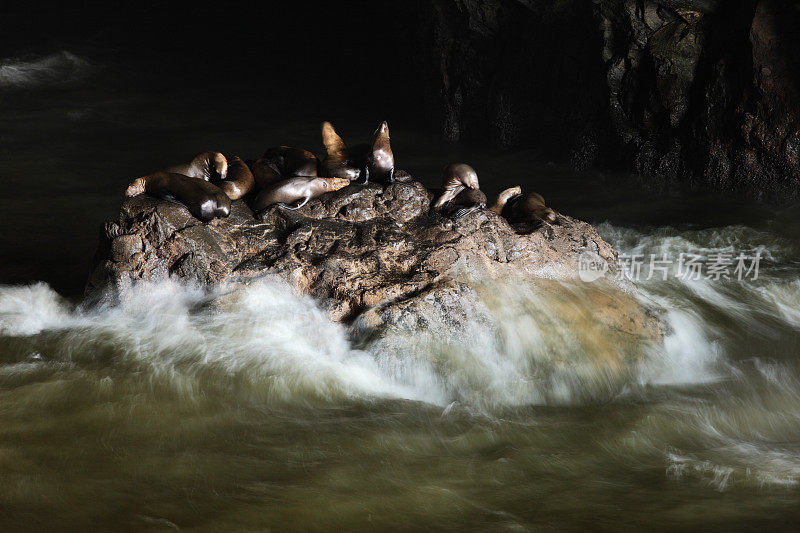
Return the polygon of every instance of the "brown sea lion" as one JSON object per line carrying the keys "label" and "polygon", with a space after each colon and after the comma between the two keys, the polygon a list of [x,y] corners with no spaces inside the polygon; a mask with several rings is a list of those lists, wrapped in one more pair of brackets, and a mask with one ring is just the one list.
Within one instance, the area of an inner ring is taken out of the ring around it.
{"label": "brown sea lion", "polygon": [[546,206],[544,198],[539,193],[526,193],[510,200],[508,204],[508,219],[512,222],[531,222],[540,221],[548,224],[554,222],[557,218],[554,210]]}
{"label": "brown sea lion", "polygon": [[503,211],[510,200],[522,194],[521,188],[520,186],[516,186],[504,190],[497,195],[488,209],[499,215],[503,215]]}
{"label": "brown sea lion", "polygon": [[317,177],[319,173],[320,162],[314,154],[304,149],[286,146],[280,146],[267,149],[262,157],[254,161],[249,165],[259,187],[264,188],[275,182],[292,177]]}
{"label": "brown sea lion", "polygon": [[374,133],[371,144],[362,144],[348,147],[335,130],[332,124],[326,121],[322,123],[321,130],[323,144],[326,151],[326,155],[322,163],[322,173],[327,176],[355,180],[360,177],[364,179],[363,183],[368,183],[370,178],[389,183],[394,183],[395,160],[391,148],[388,123],[383,121]]}
{"label": "brown sea lion", "polygon": [[199,154],[193,158],[190,162],[167,167],[161,172],[179,174],[208,181],[212,179],[226,179],[227,176],[228,164],[227,160],[221,152],[207,151]]}
{"label": "brown sea lion", "polygon": [[478,176],[474,169],[469,165],[462,163],[454,163],[446,166],[443,171],[443,175],[442,194],[433,205],[433,209],[437,209],[450,202],[463,191],[466,189],[479,189]]}
{"label": "brown sea lion", "polygon": [[157,172],[147,176],[141,177],[131,182],[126,191],[126,196],[131,197],[146,193],[156,197],[182,204],[198,219],[207,222],[215,218],[226,217],[230,214],[231,204],[227,195],[218,187],[204,180],[175,173]]}
{"label": "brown sea lion", "polygon": [[476,189],[466,189],[461,192],[451,201],[446,206],[448,213],[453,219],[458,219],[478,209],[486,208],[487,202],[487,198],[483,191]]}
{"label": "brown sea lion", "polygon": [[315,177],[319,176],[319,169],[320,163],[317,157],[311,152],[304,149],[287,146],[278,146],[266,150],[262,158],[267,160],[274,165],[277,170],[284,178],[295,177]]}
{"label": "brown sea lion", "polygon": [[[333,192],[349,185],[349,180],[338,178],[306,177],[293,177],[272,184],[259,192],[253,203],[253,210],[257,213],[275,204],[287,209],[298,209],[306,204],[310,200],[328,192]],[[298,205],[291,205],[298,201]]]}
{"label": "brown sea lion", "polygon": [[365,169],[365,183],[368,183],[370,177],[390,183],[394,182],[395,161],[390,142],[388,123],[384,120],[375,131],[370,149],[367,154]]}
{"label": "brown sea lion", "polygon": [[239,199],[252,190],[255,186],[255,180],[253,174],[245,163],[237,156],[233,156],[228,161],[227,178],[221,182],[220,187],[231,200]]}
{"label": "brown sea lion", "polygon": [[269,161],[263,158],[245,161],[247,165],[253,174],[256,186],[260,189],[265,188],[271,184],[282,179],[279,173]]}

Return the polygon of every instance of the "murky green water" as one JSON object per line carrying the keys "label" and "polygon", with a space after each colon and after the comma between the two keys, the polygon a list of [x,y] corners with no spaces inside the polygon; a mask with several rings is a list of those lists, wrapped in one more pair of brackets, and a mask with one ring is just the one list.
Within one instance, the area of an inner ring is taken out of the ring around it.
{"label": "murky green water", "polygon": [[[288,113],[270,108],[252,94],[241,94],[219,107],[203,106],[218,97],[217,88],[167,96],[119,81],[128,79],[110,67],[67,56],[46,67],[59,72],[47,89],[4,87],[2,157],[0,300],[0,530],[358,530],[377,529],[556,530],[795,529],[800,513],[800,253],[797,208],[772,209],[731,198],[658,190],[627,177],[578,175],[551,165],[529,152],[501,154],[443,146],[392,117],[324,116],[319,108]],[[115,213],[129,177],[209,147],[252,157],[270,145],[285,143],[316,148],[318,121],[332,118],[346,137],[368,133],[380,119],[389,118],[398,164],[433,185],[444,161],[462,159],[472,163],[489,193],[517,183],[541,191],[557,210],[592,221],[608,241],[626,254],[762,253],[758,280],[640,280],[641,297],[665,307],[672,332],[661,349],[641,346],[642,363],[614,373],[593,353],[577,353],[568,341],[578,330],[543,322],[531,309],[552,308],[554,296],[529,293],[522,287],[493,287],[523,295],[504,307],[486,301],[492,313],[513,319],[497,333],[475,328],[474,335],[452,345],[419,344],[419,338],[393,338],[371,345],[353,346],[346,328],[330,323],[311,300],[297,298],[289,288],[271,279],[234,295],[169,284],[142,286],[114,306],[86,308],[77,300],[103,219]]]}

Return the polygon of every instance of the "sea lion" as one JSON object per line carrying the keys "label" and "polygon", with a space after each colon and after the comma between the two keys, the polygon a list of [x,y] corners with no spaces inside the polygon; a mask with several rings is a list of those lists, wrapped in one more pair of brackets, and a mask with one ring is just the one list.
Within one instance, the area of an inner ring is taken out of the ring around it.
{"label": "sea lion", "polygon": [[254,175],[257,184],[260,188],[264,188],[275,182],[292,177],[317,177],[319,173],[320,162],[314,154],[304,149],[286,146],[280,146],[267,149],[262,157],[250,163],[250,168]]}
{"label": "sea lion", "polygon": [[474,169],[469,165],[462,163],[454,163],[446,166],[443,171],[443,175],[442,194],[433,205],[433,209],[437,209],[450,202],[463,191],[467,188],[477,190],[479,187],[478,176]]}
{"label": "sea lion", "polygon": [[486,208],[487,202],[487,198],[483,191],[476,189],[466,189],[461,192],[451,201],[447,205],[448,214],[454,219],[460,218],[478,209]]}
{"label": "sea lion", "polygon": [[326,151],[326,155],[322,163],[322,173],[327,176],[355,180],[360,177],[364,179],[363,183],[368,183],[370,178],[376,179],[390,183],[394,183],[395,162],[390,142],[388,123],[384,120],[375,131],[371,143],[357,145],[348,148],[343,139],[339,136],[330,122],[324,121],[321,127],[322,140]]}
{"label": "sea lion", "polygon": [[274,166],[267,160],[263,158],[245,161],[247,165],[253,174],[255,183],[258,188],[262,189],[277,181],[281,181],[281,175]]}
{"label": "sea lion", "polygon": [[497,195],[488,209],[501,216],[506,206],[511,199],[521,195],[522,193],[520,186],[516,186],[504,190]]}
{"label": "sea lion", "polygon": [[205,222],[221,217],[227,217],[230,213],[231,205],[229,197],[218,187],[204,180],[175,173],[158,172],[135,179],[128,187],[125,194],[130,197],[145,193],[164,199],[182,204],[197,218]]}
{"label": "sea lion", "polygon": [[546,206],[544,198],[536,192],[523,194],[510,200],[508,204],[508,220],[514,222],[533,222],[538,221],[546,223],[553,223],[556,219],[556,214],[554,210]]}
{"label": "sea lion", "polygon": [[[333,192],[349,185],[349,180],[341,178],[305,177],[293,177],[275,183],[260,191],[253,202],[253,210],[257,213],[264,210],[271,205],[276,204],[284,208],[293,210],[302,207],[310,200],[328,192]],[[299,201],[298,205],[289,205]]]}
{"label": "sea lion", "polygon": [[376,178],[390,183],[394,182],[395,161],[390,142],[388,123],[384,120],[374,133],[371,146],[366,158],[365,173],[365,183],[368,183],[370,177]]}
{"label": "sea lion", "polygon": [[238,156],[234,156],[228,160],[227,178],[221,182],[220,187],[231,200],[240,199],[254,188],[255,182],[254,176],[246,164]]}
{"label": "sea lion", "polygon": [[311,152],[304,149],[287,146],[279,146],[267,149],[262,157],[270,162],[284,178],[295,177],[317,177],[319,174],[319,169],[320,163],[317,157]]}
{"label": "sea lion", "polygon": [[190,161],[191,162],[169,166],[161,171],[170,174],[181,174],[185,176],[202,179],[206,181],[213,179],[226,179],[228,166],[227,160],[221,152],[207,151],[199,154]]}

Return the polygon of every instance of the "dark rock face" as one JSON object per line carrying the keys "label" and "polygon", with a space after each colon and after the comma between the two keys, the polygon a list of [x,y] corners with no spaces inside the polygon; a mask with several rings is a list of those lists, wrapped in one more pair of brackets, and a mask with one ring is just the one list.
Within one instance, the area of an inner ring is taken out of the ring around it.
{"label": "dark rock face", "polygon": [[[749,0],[722,2],[715,0],[601,0],[594,2],[572,2],[439,0],[433,3],[430,32],[433,42],[432,74],[443,112],[440,123],[446,138],[478,137],[506,147],[520,142],[538,147],[579,167],[594,165],[618,167],[661,178],[679,177],[720,190],[741,191],[772,201],[790,200],[800,195],[800,98],[800,32],[800,5],[792,0]],[[546,138],[556,141],[552,146],[570,147],[567,154],[548,146]]]}
{"label": "dark rock face", "polygon": [[433,85],[431,108],[437,110],[439,123],[444,136],[451,141],[472,139],[489,140],[499,147],[510,147],[525,143],[558,151],[565,146],[583,158],[594,159],[597,150],[593,143],[603,137],[594,131],[595,126],[605,124],[604,68],[598,57],[602,42],[597,31],[592,4],[583,0],[562,0],[555,2],[504,0],[436,0],[424,4],[420,18],[423,25],[419,56],[427,58],[427,71]]}
{"label": "dark rock face", "polygon": [[328,311],[332,319],[349,322],[359,317],[359,330],[376,332],[380,328],[418,323],[424,316],[435,317],[441,328],[469,327],[459,322],[459,317],[479,306],[468,280],[495,279],[507,284],[519,280],[569,280],[577,278],[577,258],[584,250],[594,252],[609,264],[607,286],[612,288],[616,304],[605,306],[610,327],[628,339],[660,339],[661,322],[610,277],[617,273],[616,252],[587,224],[561,214],[553,225],[511,227],[504,219],[487,210],[478,210],[456,221],[428,214],[433,194],[418,182],[410,181],[406,184],[353,186],[321,196],[295,212],[272,206],[257,219],[245,203],[234,200],[230,217],[204,224],[191,216],[183,206],[142,195],[124,201],[119,220],[105,224],[94,270],[86,287],[89,293],[110,285],[123,289],[135,281],[174,278],[206,284],[245,284],[264,275],[274,275],[289,281],[299,292],[315,297]]}
{"label": "dark rock face", "polygon": [[609,105],[614,126],[620,134],[624,150],[630,154],[632,167],[640,173],[666,177],[683,176],[721,190],[744,191],[772,201],[795,198],[800,190],[800,162],[796,151],[800,132],[800,111],[797,89],[797,34],[793,29],[800,20],[800,8],[789,0],[770,0],[734,2],[628,2],[615,0],[600,2],[605,41],[603,53],[608,67]]}

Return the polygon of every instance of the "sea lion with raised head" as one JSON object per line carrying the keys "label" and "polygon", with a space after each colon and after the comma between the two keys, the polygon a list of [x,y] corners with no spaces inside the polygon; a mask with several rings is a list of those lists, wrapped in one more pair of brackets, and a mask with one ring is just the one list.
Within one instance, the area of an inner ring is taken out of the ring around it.
{"label": "sea lion with raised head", "polygon": [[270,206],[276,204],[284,208],[293,210],[302,207],[310,200],[326,193],[338,190],[349,185],[349,180],[341,178],[305,177],[293,177],[272,184],[259,192],[253,202],[253,209],[257,214]]}
{"label": "sea lion with raised head", "polygon": [[443,171],[442,193],[433,205],[433,209],[437,209],[449,203],[466,189],[479,190],[479,183],[477,174],[471,166],[463,163],[454,163],[446,166]]}
{"label": "sea lion with raised head", "polygon": [[348,147],[330,122],[322,122],[321,131],[323,144],[326,151],[326,155],[322,163],[322,173],[327,176],[355,180],[363,177],[363,183],[368,183],[370,178],[389,183],[394,183],[395,160],[391,148],[388,123],[384,120],[375,131],[370,144],[362,144]]}
{"label": "sea lion with raised head", "polygon": [[204,180],[175,173],[157,172],[146,176],[138,178],[131,182],[126,191],[126,196],[131,197],[146,193],[153,196],[182,204],[198,219],[207,222],[215,218],[227,217],[230,213],[231,205],[229,197],[217,186]]}
{"label": "sea lion with raised head", "polygon": [[170,166],[161,171],[170,174],[181,174],[189,177],[202,179],[208,181],[213,179],[223,180],[227,178],[228,162],[224,155],[219,152],[208,151],[200,153],[189,162]]}
{"label": "sea lion with raised head", "polygon": [[227,178],[221,182],[220,187],[231,200],[237,200],[249,193],[255,186],[255,180],[253,174],[245,163],[238,156],[234,156],[228,160]]}
{"label": "sea lion with raised head", "polygon": [[549,224],[555,221],[557,217],[554,210],[546,206],[544,198],[539,193],[530,193],[522,194],[510,200],[508,204],[508,220],[512,222],[535,222],[537,221]]}
{"label": "sea lion with raised head", "polygon": [[522,194],[521,188],[520,186],[516,186],[504,190],[497,195],[488,209],[492,211],[498,215],[502,215],[505,208],[510,200]]}

